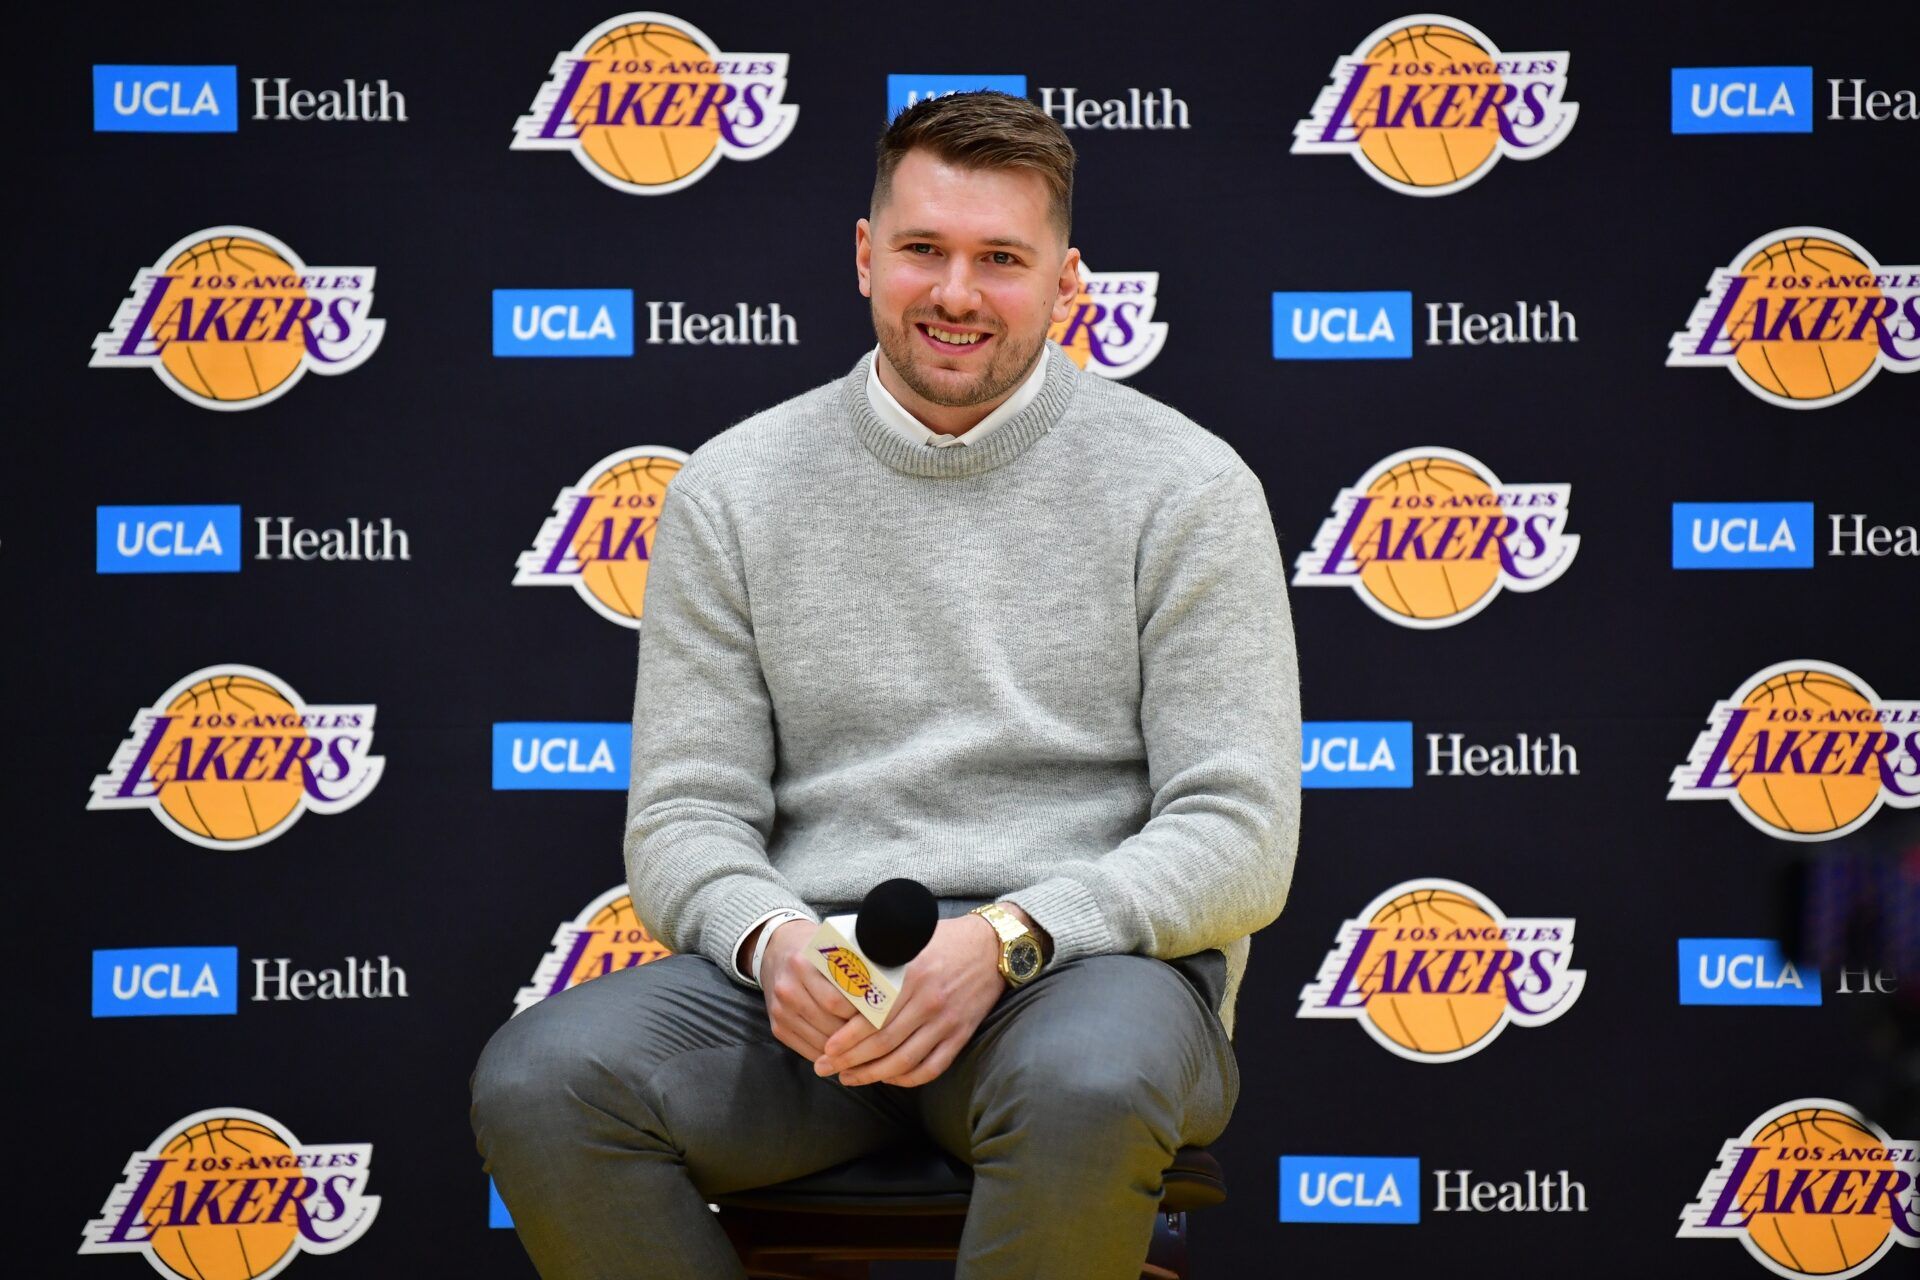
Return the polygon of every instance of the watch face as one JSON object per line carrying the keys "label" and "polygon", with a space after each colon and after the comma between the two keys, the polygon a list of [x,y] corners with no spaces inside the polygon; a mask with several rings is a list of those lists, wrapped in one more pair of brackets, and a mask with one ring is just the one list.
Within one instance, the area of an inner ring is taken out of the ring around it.
{"label": "watch face", "polygon": [[1039,973],[1042,961],[1040,948],[1032,938],[1021,938],[1009,946],[1005,959],[1012,978],[1015,982],[1022,983],[1030,980]]}

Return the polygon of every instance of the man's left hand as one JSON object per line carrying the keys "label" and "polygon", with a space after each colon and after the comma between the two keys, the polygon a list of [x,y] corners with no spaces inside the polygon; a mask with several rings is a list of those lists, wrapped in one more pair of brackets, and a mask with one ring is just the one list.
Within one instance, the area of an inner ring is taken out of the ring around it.
{"label": "man's left hand", "polygon": [[941,921],[924,950],[907,967],[898,1002],[879,1029],[857,1015],[831,1036],[815,1066],[821,1077],[838,1073],[842,1084],[853,1086],[879,1082],[910,1088],[933,1081],[950,1066],[1007,988],[998,968],[1000,941],[992,925],[980,916],[968,915]]}

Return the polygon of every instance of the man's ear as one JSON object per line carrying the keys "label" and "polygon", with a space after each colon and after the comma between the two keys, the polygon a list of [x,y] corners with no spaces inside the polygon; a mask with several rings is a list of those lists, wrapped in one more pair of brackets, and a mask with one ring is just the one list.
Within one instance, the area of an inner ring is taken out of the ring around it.
{"label": "man's ear", "polygon": [[1069,248],[1062,265],[1051,315],[1053,323],[1063,323],[1070,317],[1082,287],[1082,265],[1080,251],[1076,248]]}
{"label": "man's ear", "polygon": [[871,272],[872,250],[871,225],[867,217],[856,220],[856,268],[859,290],[863,297],[871,298]]}

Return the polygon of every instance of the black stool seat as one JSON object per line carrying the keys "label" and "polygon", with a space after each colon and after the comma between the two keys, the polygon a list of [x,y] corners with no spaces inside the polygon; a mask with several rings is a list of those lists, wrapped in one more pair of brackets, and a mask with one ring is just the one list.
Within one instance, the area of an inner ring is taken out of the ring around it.
{"label": "black stool seat", "polygon": [[[965,1214],[973,1181],[972,1168],[933,1145],[895,1147],[784,1183],[715,1197],[715,1203],[730,1208],[828,1213],[890,1214]],[[1205,1148],[1181,1147],[1164,1178],[1162,1212],[1170,1214],[1220,1204],[1226,1197],[1223,1171]]]}

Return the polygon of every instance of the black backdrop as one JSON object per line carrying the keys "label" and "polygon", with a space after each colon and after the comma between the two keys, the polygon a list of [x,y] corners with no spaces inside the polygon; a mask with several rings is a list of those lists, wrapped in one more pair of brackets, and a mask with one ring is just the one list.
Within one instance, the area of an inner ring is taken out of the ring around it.
{"label": "black backdrop", "polygon": [[[467,1072],[561,923],[618,880],[619,794],[489,788],[493,722],[622,720],[631,706],[634,638],[566,593],[514,590],[511,569],[561,489],[600,456],[643,443],[689,450],[752,411],[841,373],[872,340],[848,259],[891,72],[1012,72],[1100,97],[1169,85],[1191,111],[1187,131],[1082,132],[1076,238],[1094,269],[1157,271],[1166,347],[1132,382],[1227,438],[1263,477],[1288,561],[1308,546],[1338,491],[1392,451],[1429,443],[1468,451],[1509,481],[1570,483],[1580,557],[1561,582],[1441,631],[1393,627],[1341,591],[1293,591],[1308,720],[1397,720],[1479,741],[1556,731],[1579,750],[1579,777],[1420,779],[1411,791],[1310,791],[1292,902],[1256,943],[1237,1027],[1245,1093],[1220,1153],[1234,1198],[1194,1221],[1197,1275],[1502,1273],[1760,1275],[1732,1244],[1674,1240],[1674,1224],[1728,1137],[1788,1098],[1846,1099],[1899,1139],[1920,1135],[1911,1058],[1913,987],[1804,1009],[1683,1008],[1675,1002],[1675,938],[1793,936],[1798,873],[1815,859],[1913,845],[1915,816],[1886,809],[1860,835],[1825,846],[1772,841],[1718,805],[1669,804],[1665,788],[1714,702],[1769,663],[1809,656],[1845,665],[1891,698],[1915,699],[1913,558],[1817,558],[1813,573],[1676,573],[1668,562],[1672,501],[1801,499],[1830,510],[1911,525],[1919,380],[1884,375],[1844,404],[1802,413],[1766,405],[1723,372],[1662,367],[1709,273],[1758,234],[1803,223],[1842,230],[1889,264],[1920,261],[1920,124],[1818,121],[1810,135],[1674,137],[1667,121],[1669,67],[1812,64],[1822,117],[1827,75],[1913,89],[1910,11],[1731,4],[1559,10],[1486,0],[1459,14],[1509,49],[1567,49],[1578,122],[1559,150],[1438,200],[1393,195],[1342,158],[1289,155],[1288,140],[1341,55],[1394,9],[756,6],[710,0],[677,11],[728,50],[786,52],[798,126],[780,149],[659,199],[631,198],[590,179],[571,158],[506,146],[553,59],[614,6],[50,7],[21,32],[15,297],[0,567],[10,602],[8,682],[27,711],[8,774],[27,1025],[14,1132],[29,1212],[14,1233],[51,1274],[135,1275],[133,1259],[68,1259],[132,1153],[189,1112],[232,1105],[270,1114],[310,1143],[372,1143],[380,1219],[347,1253],[295,1261],[299,1275],[528,1275],[511,1233],[491,1229],[465,1115]],[[196,848],[145,817],[83,808],[134,713],[189,671],[227,661],[275,672],[316,703],[375,703],[385,776],[364,804],[241,853]],[[246,413],[209,414],[136,373],[86,366],[136,270],[192,230],[232,222],[271,231],[312,263],[374,265],[384,343],[365,366]],[[1444,1067],[1403,1062],[1351,1027],[1293,1016],[1340,923],[1387,886],[1422,875],[1467,881],[1515,915],[1575,916],[1587,990],[1568,1016]],[[90,534],[98,504],[231,503],[262,513],[323,527],[389,516],[411,539],[406,563],[252,563],[235,575],[96,576]],[[243,123],[235,136],[93,133],[84,96],[95,63],[222,64],[312,87],[384,77],[407,96],[406,124]],[[193,943],[315,967],[384,954],[408,972],[407,999],[251,1004],[232,1017],[88,1019],[91,951]],[[1407,1155],[1497,1180],[1565,1168],[1588,1189],[1587,1214],[1432,1215],[1402,1231],[1278,1223],[1275,1159],[1284,1153]],[[712,312],[779,301],[802,338],[786,347],[640,347],[632,360],[494,360],[489,293],[497,287],[630,288],[648,298]],[[1577,344],[1424,348],[1407,361],[1281,362],[1271,358],[1272,291],[1396,289],[1485,311],[1554,299],[1578,317]]]}

